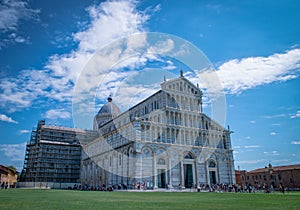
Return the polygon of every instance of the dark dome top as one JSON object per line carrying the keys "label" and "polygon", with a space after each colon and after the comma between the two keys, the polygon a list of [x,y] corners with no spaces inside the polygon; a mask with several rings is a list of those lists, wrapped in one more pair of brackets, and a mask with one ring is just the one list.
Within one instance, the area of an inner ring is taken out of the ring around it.
{"label": "dark dome top", "polygon": [[114,117],[119,115],[120,113],[121,115],[121,112],[117,105],[116,105],[111,101],[108,100],[108,102],[102,106],[102,107],[99,111],[97,115],[105,114],[109,114],[113,116]]}
{"label": "dark dome top", "polygon": [[104,104],[95,117],[94,122],[94,129],[98,129],[101,125],[111,120],[115,117],[121,114],[121,112],[117,105],[115,105],[112,101],[112,99],[110,95],[108,98],[108,102],[105,104]]}
{"label": "dark dome top", "polygon": [[111,96],[110,95],[107,99],[107,103],[103,105],[101,109],[99,111],[97,115],[105,114],[109,114],[113,116],[111,117],[115,117],[122,113],[121,112],[118,106],[113,103],[112,100]]}

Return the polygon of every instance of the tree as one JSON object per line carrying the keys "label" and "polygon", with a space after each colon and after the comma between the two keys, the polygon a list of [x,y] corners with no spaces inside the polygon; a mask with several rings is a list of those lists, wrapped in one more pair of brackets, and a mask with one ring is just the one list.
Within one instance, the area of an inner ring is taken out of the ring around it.
{"label": "tree", "polygon": [[15,167],[11,165],[6,167],[14,171],[14,172],[18,172],[17,171],[16,167]]}

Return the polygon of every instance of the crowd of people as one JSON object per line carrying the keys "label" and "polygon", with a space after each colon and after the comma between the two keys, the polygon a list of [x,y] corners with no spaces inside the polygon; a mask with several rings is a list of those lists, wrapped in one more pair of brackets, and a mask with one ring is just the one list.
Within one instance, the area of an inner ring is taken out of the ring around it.
{"label": "crowd of people", "polygon": [[[211,186],[207,184],[203,184],[198,187],[199,189],[198,191],[220,192],[224,192],[249,193],[261,192],[266,193],[271,193],[275,191],[275,189],[272,184],[270,186],[265,183],[264,185],[260,185],[254,186],[250,184],[246,185],[242,185],[234,184],[233,185],[229,184],[215,184]],[[281,183],[278,190],[283,193],[287,190],[285,188]]]}
{"label": "crowd of people", "polygon": [[0,186],[1,186],[1,189],[5,189],[9,188],[8,182],[2,182]]}
{"label": "crowd of people", "polygon": [[[246,185],[230,184],[218,184],[220,183],[212,185],[206,184],[192,185],[192,188],[186,188],[181,186],[180,184],[176,187],[172,187],[167,184],[166,185],[165,189],[168,190],[172,189],[180,191],[188,189],[191,191],[204,192],[224,192],[247,193],[254,193],[258,192],[267,193],[271,193],[275,191],[274,187],[272,185],[268,186],[267,184],[262,185],[254,186],[250,184]],[[132,183],[130,187],[128,187],[126,183],[120,184],[122,183],[106,186],[108,185],[103,184],[100,186],[90,186],[86,184],[84,185],[76,185],[76,184],[72,187],[68,187],[68,189],[79,190],[103,191],[126,190],[130,189],[131,190],[150,190],[154,189],[146,183],[139,182],[137,183]],[[279,187],[280,192],[285,193],[286,189],[285,188],[281,183]]]}
{"label": "crowd of people", "polygon": [[104,184],[97,186],[90,186],[86,184],[84,185],[78,185],[76,184],[72,187],[68,187],[68,189],[73,190],[80,190],[97,191],[105,191],[122,190],[127,190],[127,184],[124,183],[124,184],[111,185],[107,186]]}

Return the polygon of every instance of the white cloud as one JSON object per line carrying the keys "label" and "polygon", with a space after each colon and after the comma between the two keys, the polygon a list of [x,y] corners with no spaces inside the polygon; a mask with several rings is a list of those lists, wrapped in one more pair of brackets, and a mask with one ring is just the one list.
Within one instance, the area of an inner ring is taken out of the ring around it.
{"label": "white cloud", "polygon": [[156,46],[151,47],[148,49],[148,53],[158,53],[162,54],[166,52],[170,52],[173,48],[174,50],[174,41],[170,39],[166,39],[168,40],[159,41]]}
{"label": "white cloud", "polygon": [[291,119],[295,118],[299,118],[300,116],[300,110],[298,110],[296,114],[291,115],[290,118],[293,118]]}
{"label": "white cloud", "polygon": [[35,10],[30,8],[28,8],[28,5],[26,1],[18,0],[3,0],[2,2],[1,0],[0,15],[0,31],[16,30],[20,19],[32,19],[32,18],[36,19],[39,12],[39,10]]}
{"label": "white cloud", "polygon": [[71,118],[71,114],[69,112],[62,109],[51,109],[53,110],[48,110],[45,115],[45,118],[50,119],[67,119]]}
{"label": "white cloud", "polygon": [[274,135],[273,136],[278,134],[275,132],[271,132],[270,135]]}
{"label": "white cloud", "polygon": [[256,163],[266,162],[266,160],[264,159],[258,159],[256,160],[247,160],[235,161],[235,164],[258,164]]}
{"label": "white cloud", "polygon": [[2,151],[6,157],[9,157],[11,161],[23,161],[24,159],[25,150],[26,146],[26,142],[22,142],[24,143],[16,144],[0,144],[0,151]]}
{"label": "white cloud", "polygon": [[280,126],[282,124],[278,123],[273,123],[272,126]]}
{"label": "white cloud", "polygon": [[268,155],[274,156],[278,156],[279,155],[278,151],[275,150],[271,152],[263,152],[263,154]]}
{"label": "white cloud", "polygon": [[276,114],[272,115],[268,115],[262,116],[263,118],[268,119],[279,118],[286,117],[286,114]]}
{"label": "white cloud", "polygon": [[300,145],[300,141],[292,141],[291,144],[296,145]]}
{"label": "white cloud", "polygon": [[32,131],[28,130],[21,130],[18,132],[20,135],[23,134],[30,133]]}
{"label": "white cloud", "polygon": [[108,1],[102,3],[98,6],[92,6],[87,9],[92,19],[92,22],[90,26],[87,30],[77,33],[74,36],[75,40],[79,41],[79,50],[85,52],[98,50],[100,48],[119,38],[127,36],[134,33],[140,32],[144,30],[144,23],[149,19],[149,15],[145,13],[136,10],[136,1]]}
{"label": "white cloud", "polygon": [[279,54],[274,54],[267,57],[251,57],[240,59],[234,59],[227,62],[218,67],[217,72],[220,80],[223,87],[226,92],[232,94],[236,94],[240,93],[245,90],[253,88],[257,86],[271,83],[277,81],[286,81],[298,77],[297,72],[300,67],[300,49],[292,49],[283,53]]}
{"label": "white cloud", "polygon": [[258,145],[247,145],[249,146],[245,146],[243,147],[247,149],[250,148],[260,148],[260,146]]}
{"label": "white cloud", "polygon": [[12,123],[18,124],[18,122],[14,120],[10,117],[7,116],[3,114],[0,114],[0,121],[2,121]]}
{"label": "white cloud", "polygon": [[253,120],[249,122],[252,124],[255,124],[257,122]]}
{"label": "white cloud", "polygon": [[31,19],[38,20],[38,15],[40,11],[39,10],[30,8],[27,2],[28,1],[18,0],[3,0],[2,2],[1,0],[0,13],[0,32],[2,36],[0,43],[0,49],[5,46],[9,43],[28,43],[28,37],[24,37],[16,34],[20,20],[26,20]]}
{"label": "white cloud", "polygon": [[[87,9],[91,17],[91,22],[87,29],[74,34],[73,36],[74,42],[78,42],[78,48],[68,54],[51,56],[46,66],[41,69],[22,70],[16,78],[5,78],[1,79],[0,88],[0,106],[9,107],[8,111],[13,112],[31,106],[33,102],[44,98],[51,99],[50,101],[56,101],[70,104],[72,100],[74,84],[76,84],[77,79],[84,67],[97,50],[117,39],[132,34],[144,31],[144,23],[149,19],[149,15],[145,12],[136,10],[137,1],[109,1],[100,3],[98,6],[92,6]],[[102,67],[110,59],[106,57],[101,60]],[[96,78],[90,78],[94,84],[99,84]],[[143,61],[143,59],[137,59],[130,62]],[[12,28],[16,27],[16,24],[11,24]],[[133,41],[131,45],[136,44]],[[116,51],[120,50],[117,47]],[[147,12],[151,11],[149,8]]]}

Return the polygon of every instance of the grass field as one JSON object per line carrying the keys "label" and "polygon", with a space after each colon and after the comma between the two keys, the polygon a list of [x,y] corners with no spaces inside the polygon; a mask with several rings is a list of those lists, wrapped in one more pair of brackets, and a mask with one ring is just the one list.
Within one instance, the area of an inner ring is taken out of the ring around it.
{"label": "grass field", "polygon": [[287,193],[283,195],[279,193],[268,194],[256,193],[258,194],[223,193],[169,192],[109,192],[87,191],[52,190],[28,189],[9,189],[7,190],[0,190],[0,209],[88,209],[174,209],[300,209],[300,193]]}

